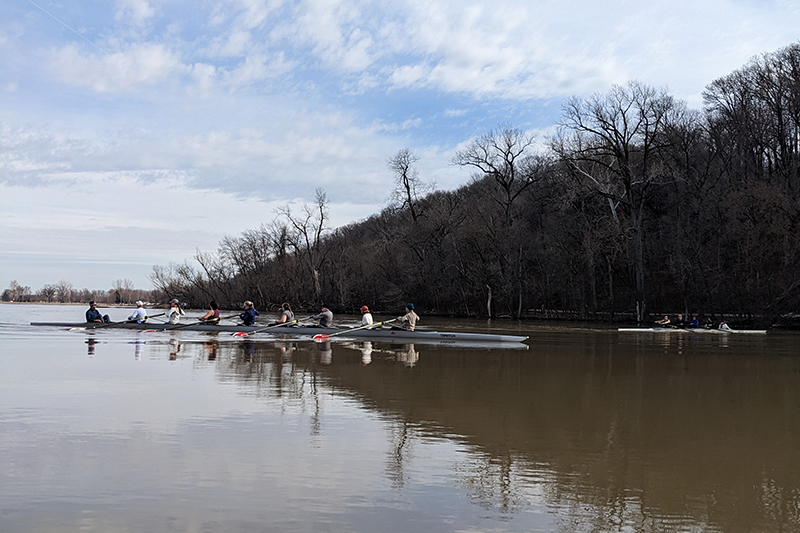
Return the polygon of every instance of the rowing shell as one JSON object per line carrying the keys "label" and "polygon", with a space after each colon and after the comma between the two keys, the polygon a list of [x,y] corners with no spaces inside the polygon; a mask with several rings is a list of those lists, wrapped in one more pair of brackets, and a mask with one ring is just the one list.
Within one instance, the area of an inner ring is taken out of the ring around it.
{"label": "rowing shell", "polygon": [[[362,329],[350,331],[346,328],[300,327],[292,327],[286,326],[262,332],[271,335],[289,335],[296,336],[325,334],[329,336],[336,334],[340,337],[388,340],[394,339],[407,340],[424,340],[470,342],[501,343],[519,343],[527,340],[527,336],[457,332],[419,331],[411,331],[395,329]],[[198,324],[181,324],[180,331],[231,332],[243,332],[247,333],[264,328],[264,326],[218,325],[213,324],[197,323]],[[168,331],[177,328],[172,324],[137,323],[133,322],[110,325],[102,329],[122,329]],[[31,326],[42,326],[93,329],[91,323],[59,322],[32,322]]]}
{"label": "rowing shell", "polygon": [[647,332],[670,333],[696,333],[719,334],[766,334],[768,330],[725,330],[715,329],[693,328],[677,328],[661,327],[659,328],[618,328],[618,332]]}

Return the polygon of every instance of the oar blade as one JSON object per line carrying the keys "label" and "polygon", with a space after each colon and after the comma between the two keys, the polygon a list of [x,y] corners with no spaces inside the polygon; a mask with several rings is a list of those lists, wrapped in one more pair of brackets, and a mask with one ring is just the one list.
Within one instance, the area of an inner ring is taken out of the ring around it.
{"label": "oar blade", "polygon": [[247,336],[247,332],[237,332],[232,335],[232,336],[236,337],[240,337]]}
{"label": "oar blade", "polygon": [[323,342],[327,340],[329,336],[326,334],[318,334],[313,337],[313,340],[317,341],[321,341]]}

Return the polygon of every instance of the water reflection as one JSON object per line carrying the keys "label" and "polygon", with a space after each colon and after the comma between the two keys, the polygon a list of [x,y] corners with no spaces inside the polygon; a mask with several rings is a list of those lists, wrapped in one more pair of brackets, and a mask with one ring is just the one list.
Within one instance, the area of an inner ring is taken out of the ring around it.
{"label": "water reflection", "polygon": [[[18,472],[34,472],[43,481],[31,501],[68,500],[57,487],[75,488],[75,471],[104,472],[80,481],[103,480],[99,490],[75,504],[89,509],[124,485],[131,497],[114,503],[137,517],[135,500],[163,497],[167,517],[152,530],[222,530],[235,523],[245,530],[275,519],[277,530],[407,531],[411,523],[423,531],[523,531],[536,529],[573,531],[750,530],[800,531],[800,416],[800,358],[794,356],[799,344],[769,344],[777,341],[676,335],[621,336],[600,332],[544,333],[532,340],[529,352],[424,345],[422,358],[413,344],[369,342],[299,342],[191,336],[135,338],[136,365],[128,357],[88,359],[97,343],[94,338],[72,337],[82,366],[74,370],[79,379],[98,371],[100,363],[120,364],[119,390],[109,395],[106,379],[75,385],[76,398],[86,397],[93,417],[118,397],[119,405],[100,426],[81,429],[74,404],[38,423],[33,410],[18,416],[0,408],[0,452],[20,454],[29,437],[41,430],[40,452],[13,462]],[[198,403],[204,408],[182,417],[161,434],[145,416],[163,416]],[[0,473],[0,496],[27,493],[16,488],[27,476]],[[143,404],[117,436],[106,429],[107,420],[117,421],[152,397],[155,406]],[[101,353],[129,353],[129,335],[104,346]],[[45,392],[73,386],[59,376]],[[166,384],[154,394],[139,389],[161,381]],[[16,403],[24,394],[5,395]],[[163,526],[173,518],[178,526]]]}

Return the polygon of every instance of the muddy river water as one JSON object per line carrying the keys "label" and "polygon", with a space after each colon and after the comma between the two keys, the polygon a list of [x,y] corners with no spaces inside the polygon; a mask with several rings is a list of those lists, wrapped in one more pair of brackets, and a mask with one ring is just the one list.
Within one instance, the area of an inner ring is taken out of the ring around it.
{"label": "muddy river water", "polygon": [[[333,339],[326,343],[264,335],[245,338],[195,332],[82,331],[27,326],[33,320],[81,320],[81,306],[0,305],[0,532],[116,531],[135,532],[393,532],[662,531],[800,531],[800,333],[729,335],[674,333],[630,333],[573,325],[424,319],[422,323],[440,330],[497,331],[531,336],[525,344],[511,347],[363,342]],[[112,318],[122,318],[126,310],[111,310]]]}

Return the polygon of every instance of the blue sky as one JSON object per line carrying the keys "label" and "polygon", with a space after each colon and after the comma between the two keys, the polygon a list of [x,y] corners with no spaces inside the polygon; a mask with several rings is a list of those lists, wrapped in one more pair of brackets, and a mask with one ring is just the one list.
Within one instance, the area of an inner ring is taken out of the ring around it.
{"label": "blue sky", "polygon": [[109,288],[115,279],[128,278],[147,289],[152,266],[190,258],[196,250],[214,250],[220,238],[274,220],[277,207],[312,202],[318,186],[327,192],[335,226],[362,219],[384,207],[394,184],[385,162],[402,148],[412,148],[419,157],[420,178],[449,190],[469,181],[469,171],[450,165],[454,153],[471,139],[505,122],[537,134],[543,142],[553,130],[565,98],[600,92],[633,79],[662,88],[699,109],[704,85],[744,64],[751,58],[798,41],[800,5],[793,1],[513,1],[220,0],[213,2],[181,0],[3,0],[0,8],[0,290],[13,280],[36,289],[65,279],[78,288]]}

